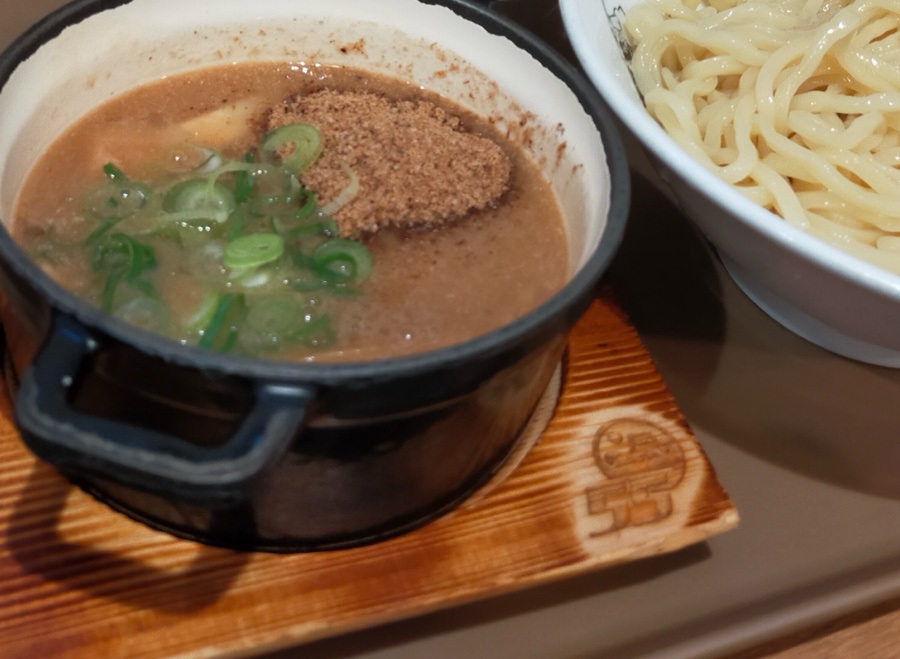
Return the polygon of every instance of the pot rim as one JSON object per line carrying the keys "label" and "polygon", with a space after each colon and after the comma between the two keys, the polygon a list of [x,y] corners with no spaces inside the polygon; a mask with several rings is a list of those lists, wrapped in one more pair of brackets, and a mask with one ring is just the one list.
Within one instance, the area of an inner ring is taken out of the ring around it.
{"label": "pot rim", "polygon": [[[600,239],[594,251],[559,291],[526,314],[496,329],[456,344],[411,355],[364,361],[332,362],[297,362],[224,354],[180,343],[135,327],[91,306],[53,280],[18,247],[4,224],[0,225],[0,254],[14,271],[50,302],[51,308],[75,318],[90,331],[136,347],[146,354],[176,364],[229,375],[326,384],[355,379],[376,380],[385,377],[404,377],[462,362],[484,359],[556,326],[561,318],[573,312],[584,313],[581,307],[607,270],[623,238],[630,205],[630,173],[624,145],[611,111],[593,84],[569,61],[538,37],[512,20],[470,0],[418,0],[424,4],[444,6],[496,36],[504,37],[531,55],[569,88],[597,129],[604,149],[609,179],[609,206]],[[67,27],[102,11],[128,4],[133,0],[73,0],[39,20],[0,53],[0,92],[20,64],[57,36]]]}

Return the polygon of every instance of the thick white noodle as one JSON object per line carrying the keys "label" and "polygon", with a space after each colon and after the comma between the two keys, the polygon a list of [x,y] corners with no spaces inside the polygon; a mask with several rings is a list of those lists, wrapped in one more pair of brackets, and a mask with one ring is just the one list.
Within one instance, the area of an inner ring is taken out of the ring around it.
{"label": "thick white noodle", "polygon": [[759,204],[823,240],[887,270],[900,275],[900,0],[645,0],[628,11],[625,26],[634,47],[632,73],[649,112],[682,148],[706,167]]}

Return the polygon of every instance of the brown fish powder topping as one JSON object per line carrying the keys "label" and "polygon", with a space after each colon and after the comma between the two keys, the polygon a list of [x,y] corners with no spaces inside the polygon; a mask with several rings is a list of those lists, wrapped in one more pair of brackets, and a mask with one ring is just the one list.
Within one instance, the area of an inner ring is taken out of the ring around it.
{"label": "brown fish powder topping", "polygon": [[344,236],[357,237],[383,228],[439,224],[496,204],[509,185],[512,164],[504,150],[492,140],[466,131],[460,118],[427,101],[394,101],[373,93],[325,90],[292,96],[270,111],[267,124],[270,130],[292,123],[310,123],[322,133],[323,153],[300,178],[306,187],[315,191],[322,206],[335,198],[348,186],[347,166],[358,176],[359,190],[352,200],[333,214]]}

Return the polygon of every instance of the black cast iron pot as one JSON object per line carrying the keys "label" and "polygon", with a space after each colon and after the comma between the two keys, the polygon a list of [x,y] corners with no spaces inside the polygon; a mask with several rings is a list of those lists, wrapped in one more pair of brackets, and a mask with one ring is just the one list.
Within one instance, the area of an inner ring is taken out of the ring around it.
{"label": "black cast iron pot", "polygon": [[[180,345],[135,329],[88,306],[57,285],[17,248],[5,227],[0,233],[0,311],[18,385],[15,419],[27,446],[78,484],[119,510],[172,534],[237,549],[298,551],[352,546],[385,538],[418,526],[449,510],[491,477],[508,456],[561,359],[568,330],[588,306],[622,236],[628,205],[628,168],[616,129],[596,92],[569,64],[530,34],[473,3],[453,0],[325,3],[277,0],[249,9],[246,2],[179,3],[174,0],[76,0],[37,24],[0,56],[0,215],[8,223],[17,190],[31,163],[66,124],[110,94],[166,73],[216,62],[216,49],[237,60],[284,58],[286,38],[296,54],[401,76],[455,97],[479,113],[506,118],[511,127],[524,126],[523,144],[542,165],[560,200],[569,230],[573,274],[564,289],[530,314],[494,332],[448,348],[406,358],[335,365],[278,362],[224,355]],[[365,56],[339,45],[364,36]],[[163,17],[178,11],[178,28]]]}

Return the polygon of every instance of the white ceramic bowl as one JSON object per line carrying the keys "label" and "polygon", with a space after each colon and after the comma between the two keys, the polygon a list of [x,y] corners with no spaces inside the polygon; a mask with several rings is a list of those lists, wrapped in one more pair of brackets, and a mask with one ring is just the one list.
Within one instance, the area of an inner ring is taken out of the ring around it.
{"label": "white ceramic bowl", "polygon": [[622,20],[627,10],[639,0],[559,0],[564,24],[580,64],[620,119],[642,144],[668,193],[715,246],[727,270],[744,292],[760,307],[781,324],[815,344],[846,357],[878,365],[900,368],[900,277],[849,255],[795,228],[749,200],[693,160],[662,129],[645,110],[630,73]]}

